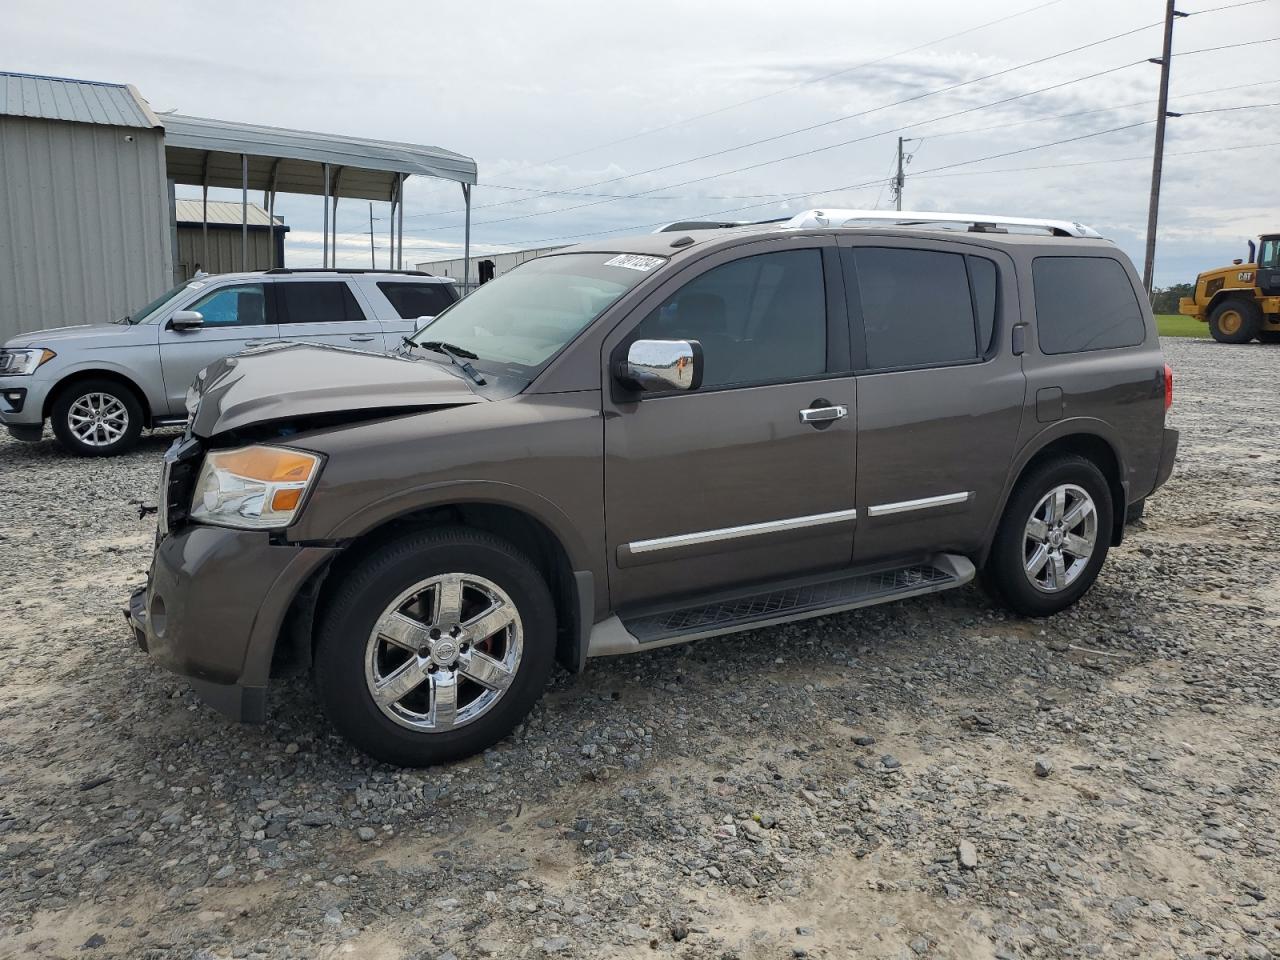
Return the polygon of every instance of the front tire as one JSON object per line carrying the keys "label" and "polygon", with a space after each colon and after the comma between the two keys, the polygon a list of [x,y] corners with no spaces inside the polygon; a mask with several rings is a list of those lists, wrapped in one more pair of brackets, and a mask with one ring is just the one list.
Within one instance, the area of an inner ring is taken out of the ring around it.
{"label": "front tire", "polygon": [[985,583],[995,596],[1021,615],[1045,618],[1072,605],[1092,586],[1108,553],[1114,510],[1108,482],[1093,461],[1072,455],[1054,458],[1036,466],[1020,480],[1007,505],[982,575]]}
{"label": "front tire", "polygon": [[452,526],[413,534],[382,547],[347,573],[323,611],[314,663],[314,683],[327,716],[342,735],[374,759],[399,766],[421,767],[474,755],[506,736],[527,715],[540,696],[553,666],[556,628],[554,607],[547,584],[532,563],[510,544],[488,533]]}
{"label": "front tire", "polygon": [[114,456],[125,452],[135,445],[143,427],[143,413],[141,405],[133,391],[115,381],[106,379],[90,379],[76,382],[61,390],[55,398],[51,411],[52,428],[56,437],[65,449],[79,456],[94,457]]}
{"label": "front tire", "polygon": [[1249,342],[1258,335],[1262,320],[1261,311],[1256,303],[1238,298],[1232,298],[1221,301],[1209,314],[1209,326],[1212,337],[1220,343],[1240,344]]}

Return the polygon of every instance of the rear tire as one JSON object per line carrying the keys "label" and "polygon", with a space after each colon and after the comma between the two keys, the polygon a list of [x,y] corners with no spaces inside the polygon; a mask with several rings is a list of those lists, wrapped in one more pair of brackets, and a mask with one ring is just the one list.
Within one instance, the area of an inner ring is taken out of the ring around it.
{"label": "rear tire", "polygon": [[[1093,585],[1108,551],[1112,531],[1113,505],[1109,487],[1101,470],[1091,461],[1078,455],[1066,455],[1042,462],[1020,479],[1007,505],[983,572],[983,582],[996,597],[1020,615],[1045,618],[1072,605]],[[1055,520],[1055,497],[1061,495]]]}
{"label": "rear tire", "polygon": [[1209,317],[1209,328],[1214,339],[1221,343],[1238,344],[1247,343],[1258,335],[1262,320],[1261,312],[1257,304],[1240,298],[1230,298],[1222,301],[1211,310]]}
{"label": "rear tire", "polygon": [[64,388],[57,394],[51,409],[51,423],[55,436],[65,449],[78,456],[93,457],[115,456],[124,453],[135,445],[143,427],[143,413],[141,404],[132,390],[111,379],[87,379],[78,381]]}
{"label": "rear tire", "polygon": [[1280,344],[1280,331],[1272,330],[1263,330],[1258,333],[1258,338],[1261,343],[1266,344]]}
{"label": "rear tire", "polygon": [[340,733],[362,751],[380,761],[406,767],[421,767],[474,755],[500,740],[525,718],[542,693],[555,661],[556,617],[549,588],[535,566],[507,542],[487,533],[449,526],[408,535],[378,549],[337,582],[320,621],[314,661],[314,685],[327,716]]}

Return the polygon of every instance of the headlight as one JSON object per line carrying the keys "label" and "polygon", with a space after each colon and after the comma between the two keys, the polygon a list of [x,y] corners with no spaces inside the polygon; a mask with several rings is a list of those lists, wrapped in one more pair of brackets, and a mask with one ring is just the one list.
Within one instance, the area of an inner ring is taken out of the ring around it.
{"label": "headlight", "polygon": [[0,376],[13,375],[30,375],[41,365],[56,356],[54,351],[43,348],[31,348],[29,349],[0,349]]}
{"label": "headlight", "polygon": [[205,457],[195,487],[189,516],[192,521],[244,529],[269,529],[286,527],[295,519],[308,489],[319,473],[322,458],[313,454],[291,449],[260,445],[230,450],[209,452]]}

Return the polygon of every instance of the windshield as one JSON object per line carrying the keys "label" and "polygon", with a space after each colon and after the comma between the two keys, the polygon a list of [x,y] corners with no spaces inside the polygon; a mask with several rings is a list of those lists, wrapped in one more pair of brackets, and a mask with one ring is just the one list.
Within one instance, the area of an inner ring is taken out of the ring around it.
{"label": "windshield", "polygon": [[667,261],[659,257],[604,253],[552,255],[528,261],[499,278],[483,285],[419,329],[410,340],[416,345],[442,343],[460,354],[474,355],[480,369],[498,370],[529,379],[559,351],[625,293]]}
{"label": "windshield", "polygon": [[199,289],[203,284],[197,281],[190,281],[179,284],[127,316],[120,320],[134,324],[146,322],[154,314],[185,290],[189,289]]}

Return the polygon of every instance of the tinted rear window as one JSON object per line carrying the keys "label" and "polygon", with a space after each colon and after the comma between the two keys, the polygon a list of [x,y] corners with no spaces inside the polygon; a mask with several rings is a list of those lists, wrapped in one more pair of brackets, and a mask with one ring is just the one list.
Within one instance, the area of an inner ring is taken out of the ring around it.
{"label": "tinted rear window", "polygon": [[454,302],[456,298],[452,285],[441,283],[420,283],[385,281],[377,284],[378,288],[388,299],[402,319],[414,319],[437,315]]}
{"label": "tinted rear window", "polygon": [[346,283],[340,281],[292,282],[277,283],[277,295],[283,308],[280,321],[286,323],[311,323],[365,321],[365,317]]}
{"label": "tinted rear window", "polygon": [[869,368],[894,368],[958,362],[978,359],[975,322],[964,255],[907,249],[860,247],[841,251],[849,289],[859,290]]}
{"label": "tinted rear window", "polygon": [[1037,321],[1037,334],[1041,351],[1046,354],[1060,354],[1132,346],[1142,343],[1146,337],[1143,316],[1128,274],[1118,261],[1105,257],[1037,257],[1032,265]]}

